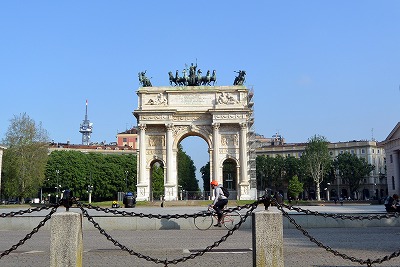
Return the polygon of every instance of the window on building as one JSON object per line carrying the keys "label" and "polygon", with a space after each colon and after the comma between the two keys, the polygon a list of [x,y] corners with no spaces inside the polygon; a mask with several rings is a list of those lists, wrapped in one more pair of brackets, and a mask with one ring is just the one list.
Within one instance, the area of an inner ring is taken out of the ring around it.
{"label": "window on building", "polygon": [[377,153],[378,154],[380,154],[380,150],[378,148]]}
{"label": "window on building", "polygon": [[350,153],[353,155],[355,154],[353,153],[355,153],[353,149],[352,149]]}
{"label": "window on building", "polygon": [[392,176],[392,190],[395,190],[395,183],[394,176]]}
{"label": "window on building", "polygon": [[340,154],[343,154],[343,150],[342,151],[341,149]]}
{"label": "window on building", "polygon": [[365,149],[361,149],[361,153],[364,154],[365,153]]}
{"label": "window on building", "polygon": [[390,163],[393,163],[393,157],[391,153],[390,158]]}
{"label": "window on building", "polygon": [[372,153],[375,153],[374,149],[372,149]]}
{"label": "window on building", "polygon": [[333,156],[333,152],[331,151],[329,152],[330,156]]}
{"label": "window on building", "polygon": [[123,142],[127,142],[127,138],[123,138]]}

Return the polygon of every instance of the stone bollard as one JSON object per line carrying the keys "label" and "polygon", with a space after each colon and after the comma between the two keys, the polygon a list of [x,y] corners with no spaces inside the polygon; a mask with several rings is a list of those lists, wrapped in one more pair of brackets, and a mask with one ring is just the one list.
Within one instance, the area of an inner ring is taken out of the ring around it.
{"label": "stone bollard", "polygon": [[253,267],[284,267],[283,242],[283,223],[282,214],[279,212],[265,210],[265,211],[256,212],[252,214],[252,225],[253,247]]}
{"label": "stone bollard", "polygon": [[51,235],[50,258],[50,267],[81,267],[82,265],[83,244],[82,223],[82,216],[80,213],[68,212],[60,212],[53,215],[51,221]]}

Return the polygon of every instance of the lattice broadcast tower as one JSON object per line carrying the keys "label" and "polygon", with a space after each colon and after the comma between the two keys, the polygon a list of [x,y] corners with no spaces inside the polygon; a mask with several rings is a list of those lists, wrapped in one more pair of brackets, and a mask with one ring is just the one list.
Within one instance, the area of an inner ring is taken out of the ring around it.
{"label": "lattice broadcast tower", "polygon": [[80,128],[79,132],[82,133],[82,145],[89,145],[92,131],[92,127],[93,123],[91,123],[88,119],[88,102],[86,99],[86,107],[85,118],[81,124],[80,123]]}

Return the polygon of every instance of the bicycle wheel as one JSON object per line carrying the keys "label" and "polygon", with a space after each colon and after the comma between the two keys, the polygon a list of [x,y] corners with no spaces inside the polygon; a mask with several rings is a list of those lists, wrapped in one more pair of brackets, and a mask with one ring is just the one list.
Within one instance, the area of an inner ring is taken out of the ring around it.
{"label": "bicycle wheel", "polygon": [[195,225],[197,229],[202,230],[206,230],[210,228],[213,222],[213,218],[212,214],[207,214],[203,216],[199,215],[199,216],[194,218],[194,225]]}
{"label": "bicycle wheel", "polygon": [[231,211],[233,212],[224,212],[223,223],[225,227],[229,230],[232,230],[235,226],[237,224],[241,221],[242,217],[239,212],[235,211]]}

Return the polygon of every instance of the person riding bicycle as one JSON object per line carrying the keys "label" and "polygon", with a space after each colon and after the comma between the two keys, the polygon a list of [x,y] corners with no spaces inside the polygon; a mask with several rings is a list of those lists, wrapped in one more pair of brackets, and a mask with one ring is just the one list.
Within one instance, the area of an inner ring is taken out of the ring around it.
{"label": "person riding bicycle", "polygon": [[211,186],[214,191],[214,200],[212,205],[210,206],[216,211],[218,219],[218,223],[213,226],[217,227],[221,227],[221,222],[223,214],[223,209],[228,203],[228,198],[224,195],[222,190],[217,181],[213,180],[210,184],[211,184]]}

